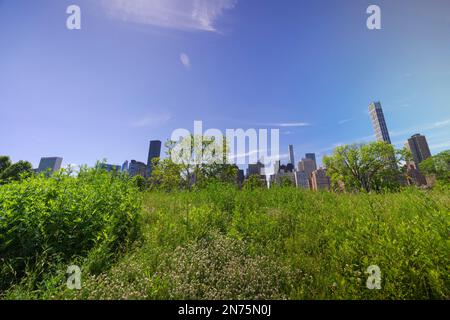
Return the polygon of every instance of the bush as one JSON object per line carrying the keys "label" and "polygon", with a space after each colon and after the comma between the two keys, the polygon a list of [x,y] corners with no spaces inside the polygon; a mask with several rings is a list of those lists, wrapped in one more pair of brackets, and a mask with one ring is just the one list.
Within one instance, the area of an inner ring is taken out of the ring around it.
{"label": "bush", "polygon": [[282,299],[287,297],[283,294],[284,284],[288,284],[291,279],[289,268],[266,256],[257,256],[253,257],[248,254],[245,242],[235,240],[213,231],[206,237],[196,242],[191,242],[182,247],[178,247],[167,259],[166,265],[162,267],[163,273],[167,275],[169,286],[169,295],[171,299],[203,299],[212,300],[247,299]]}
{"label": "bush", "polygon": [[138,235],[138,219],[141,206],[141,200],[137,187],[125,176],[114,176],[98,168],[94,169],[82,168],[77,177],[71,176],[69,172],[61,171],[47,178],[43,175],[33,176],[19,182],[14,182],[0,187],[0,289],[7,287],[32,270],[39,272],[46,270],[53,264],[72,261],[90,256],[93,270],[96,264],[98,269],[106,266],[101,260],[110,260],[115,253],[123,251]]}

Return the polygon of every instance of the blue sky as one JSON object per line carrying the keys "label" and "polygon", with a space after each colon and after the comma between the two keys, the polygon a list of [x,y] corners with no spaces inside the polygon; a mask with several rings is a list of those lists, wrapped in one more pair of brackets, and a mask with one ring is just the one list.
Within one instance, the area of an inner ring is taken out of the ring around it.
{"label": "blue sky", "polygon": [[[333,0],[302,1],[298,0],[70,0],[0,0],[0,154],[10,155],[14,161],[27,160],[37,166],[41,156],[62,156],[65,164],[94,164],[96,160],[107,158],[110,163],[120,164],[127,159],[146,160],[149,139],[167,140],[175,128],[193,129],[193,120],[203,120],[205,128],[280,128],[281,153],[287,153],[288,144],[294,144],[297,160],[307,152],[316,152],[320,157],[339,144],[373,140],[373,131],[367,109],[371,100],[381,101],[393,143],[400,147],[409,136],[416,133],[426,134],[433,154],[450,148],[450,2],[446,0],[347,1]],[[80,5],[82,13],[82,30],[66,29],[66,7],[71,4]],[[379,4],[382,14],[382,30],[368,30],[366,9],[371,4]]]}

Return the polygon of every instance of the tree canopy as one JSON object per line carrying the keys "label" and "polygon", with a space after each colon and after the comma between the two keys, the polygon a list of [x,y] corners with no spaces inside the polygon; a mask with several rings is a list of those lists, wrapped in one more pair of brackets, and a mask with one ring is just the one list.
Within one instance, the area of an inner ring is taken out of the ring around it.
{"label": "tree canopy", "polygon": [[428,175],[435,175],[438,180],[441,180],[446,182],[450,182],[450,150],[448,150],[440,153],[425,160],[418,165],[422,173]]}
{"label": "tree canopy", "polygon": [[402,150],[395,150],[392,145],[382,142],[375,142],[367,144],[357,144],[341,146],[336,148],[331,156],[324,157],[323,161],[327,169],[327,173],[330,177],[334,187],[336,188],[340,185],[344,185],[345,190],[350,191],[364,191],[369,192],[374,191],[379,192],[385,189],[392,190],[398,188],[401,173],[399,167],[400,163],[405,160],[406,153]]}
{"label": "tree canopy", "polygon": [[[0,170],[0,183],[4,183],[8,181],[15,180],[20,180],[22,177],[31,175],[33,172],[31,163],[24,161],[19,161],[16,163],[12,164],[8,157],[1,157],[0,162],[1,169]],[[6,165],[8,164],[10,165],[5,167],[2,165]]]}

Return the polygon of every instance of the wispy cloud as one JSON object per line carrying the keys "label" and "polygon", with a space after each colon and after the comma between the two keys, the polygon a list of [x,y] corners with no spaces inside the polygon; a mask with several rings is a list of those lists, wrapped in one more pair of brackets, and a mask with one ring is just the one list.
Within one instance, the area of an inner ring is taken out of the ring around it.
{"label": "wispy cloud", "polygon": [[450,126],[450,119],[444,119],[446,120],[439,121],[432,123],[425,124],[420,126],[407,128],[408,129],[398,130],[394,130],[390,131],[390,135],[391,137],[395,137],[407,135],[411,135],[417,133],[422,133],[433,130],[442,128],[448,126]]}
{"label": "wispy cloud", "polygon": [[273,123],[269,124],[270,126],[281,127],[306,127],[311,126],[311,124],[304,122],[293,122],[291,123]]}
{"label": "wispy cloud", "polygon": [[190,59],[188,55],[184,53],[181,53],[180,56],[180,60],[183,65],[188,69],[190,69],[191,63],[190,64]]}
{"label": "wispy cloud", "polygon": [[444,143],[439,143],[430,145],[430,149],[433,150],[439,150],[443,149],[450,148],[450,142],[442,142]]}
{"label": "wispy cloud", "polygon": [[172,117],[168,114],[160,114],[158,115],[145,116],[131,123],[131,126],[134,127],[140,128],[145,127],[153,127],[161,125],[168,122],[171,118]]}
{"label": "wispy cloud", "polygon": [[165,28],[176,29],[186,31],[201,31],[218,32],[215,25],[218,18],[227,10],[233,9],[237,3],[237,0],[103,0],[102,4],[105,9],[111,16],[122,20],[140,24],[149,25]]}
{"label": "wispy cloud", "polygon": [[353,121],[353,119],[352,118],[348,119],[341,120],[337,123],[340,125],[342,125],[349,122]]}

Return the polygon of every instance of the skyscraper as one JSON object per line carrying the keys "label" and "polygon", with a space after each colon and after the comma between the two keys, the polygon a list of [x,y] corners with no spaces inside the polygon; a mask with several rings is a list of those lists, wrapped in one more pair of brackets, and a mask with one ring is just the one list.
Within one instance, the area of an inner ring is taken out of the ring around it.
{"label": "skyscraper", "polygon": [[374,102],[369,105],[369,111],[374,129],[377,140],[378,141],[383,141],[389,144],[391,144],[391,142],[389,134],[384,116],[382,108],[380,102]]}
{"label": "skyscraper", "polygon": [[293,145],[289,145],[289,155],[290,165],[291,163],[294,167],[295,166],[294,153]]}
{"label": "skyscraper", "polygon": [[416,134],[407,140],[406,147],[411,153],[414,161],[416,165],[416,167],[418,167],[420,163],[430,157],[431,157],[431,153],[425,136],[418,134]]}
{"label": "skyscraper", "polygon": [[129,163],[127,159],[122,165],[121,170],[123,172],[128,172],[128,169]]}
{"label": "skyscraper", "polygon": [[158,158],[160,157],[161,149],[161,145],[162,145],[161,141],[157,140],[151,140],[150,143],[148,156],[147,167],[146,176],[150,178],[151,174],[152,161],[154,158]]}
{"label": "skyscraper", "polygon": [[299,188],[309,189],[310,187],[309,183],[309,179],[307,175],[304,171],[296,171],[295,174],[296,182],[296,186]]}
{"label": "skyscraper", "polygon": [[40,161],[39,166],[37,170],[38,173],[48,171],[53,172],[58,171],[61,167],[62,162],[63,158],[59,157],[44,157],[40,159]]}
{"label": "skyscraper", "polygon": [[139,175],[145,177],[147,168],[146,164],[135,160],[131,160],[129,167],[129,176],[132,177]]}
{"label": "skyscraper", "polygon": [[317,168],[315,161],[309,158],[304,158],[298,165],[298,171],[302,171],[306,173],[307,177],[309,178],[312,172],[316,170]]}
{"label": "skyscraper", "polygon": [[306,153],[305,156],[306,159],[310,159],[314,161],[315,167],[317,168],[316,156],[315,153]]}

